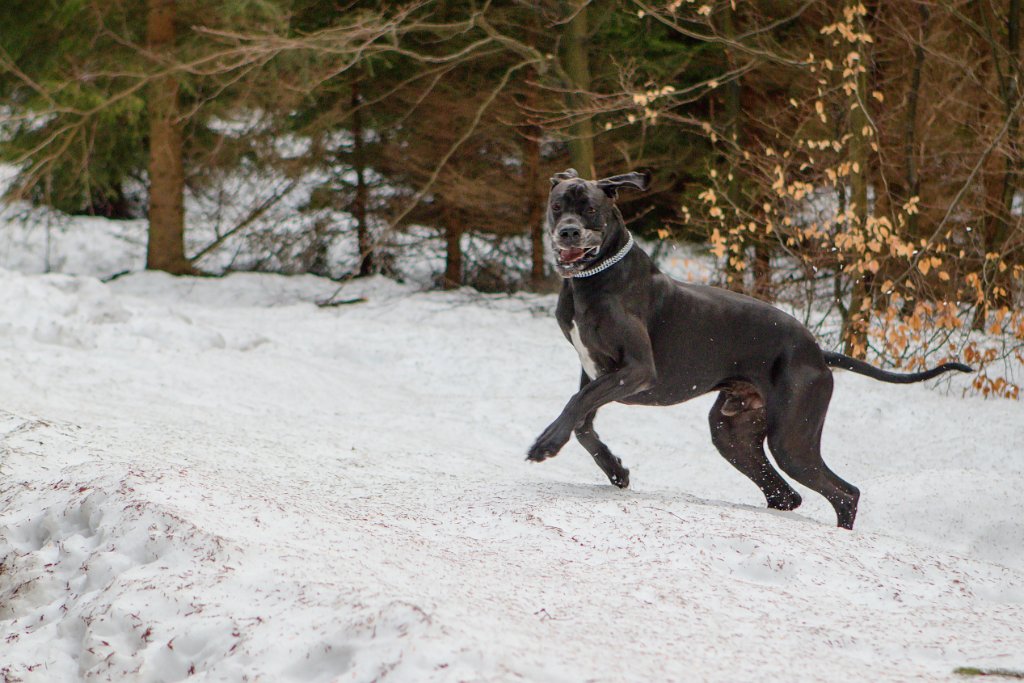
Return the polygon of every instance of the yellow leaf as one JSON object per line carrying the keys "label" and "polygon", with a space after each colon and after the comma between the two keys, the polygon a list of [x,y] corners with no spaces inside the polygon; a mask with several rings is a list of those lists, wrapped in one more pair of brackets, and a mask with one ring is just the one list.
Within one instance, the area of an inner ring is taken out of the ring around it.
{"label": "yellow leaf", "polygon": [[918,264],[918,268],[923,275],[927,275],[931,267],[930,262],[926,259],[922,259]]}
{"label": "yellow leaf", "polygon": [[876,90],[872,92],[872,95],[877,101],[882,102],[884,101],[884,96],[882,92]]}

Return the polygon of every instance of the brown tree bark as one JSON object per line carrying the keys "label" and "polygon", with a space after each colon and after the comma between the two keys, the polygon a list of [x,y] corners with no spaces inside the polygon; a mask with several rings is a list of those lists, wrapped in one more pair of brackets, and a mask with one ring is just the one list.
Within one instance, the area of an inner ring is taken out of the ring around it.
{"label": "brown tree bark", "polygon": [[[570,87],[576,90],[567,96],[569,108],[577,112],[587,106],[585,94],[591,88],[591,77],[589,65],[588,45],[589,41],[587,11],[588,0],[576,0],[573,4],[574,15],[565,27],[563,54],[563,60],[565,71],[571,80]],[[593,129],[591,116],[579,116],[571,129],[572,136],[569,141],[571,163],[583,177],[594,179],[596,175],[593,141]]]}
{"label": "brown tree bark", "polygon": [[[531,286],[536,289],[542,285],[545,275],[544,230],[544,217],[548,183],[541,175],[541,149],[540,140],[544,130],[538,125],[533,125],[527,120],[521,130],[523,158],[524,156],[523,191],[527,197],[526,206],[526,218],[531,244]],[[527,87],[523,96],[526,111],[536,106],[536,89]]]}
{"label": "brown tree bark", "polygon": [[[1021,60],[1021,28],[1020,24],[1021,0],[1009,0],[1007,7],[1005,51],[1000,49],[996,31],[997,18],[995,4],[977,3],[982,23],[985,27],[990,41],[991,59],[1006,117],[1005,151],[1002,162],[1002,172],[994,168],[983,180],[987,214],[984,221],[982,236],[984,253],[1000,253],[1016,224],[1012,211],[1014,197],[1017,191],[1022,162],[1019,140],[1020,118],[1015,112],[1017,100],[1020,96]],[[1011,303],[1006,295],[998,296],[994,293],[982,304],[975,308],[971,328],[983,331],[990,308]],[[1006,277],[997,272],[990,276],[999,284],[1005,284]],[[999,161],[992,157],[988,165],[996,167]]]}
{"label": "brown tree bark", "polygon": [[462,261],[461,238],[464,231],[457,210],[445,210],[444,215],[445,220],[446,254],[446,268],[443,277],[442,288],[447,289],[454,289],[460,287],[462,283]]}
{"label": "brown tree bark", "polygon": [[1011,231],[1013,223],[1012,206],[1017,189],[1021,163],[1019,139],[1020,117],[1014,113],[1016,102],[1020,96],[1021,60],[1021,29],[1020,24],[1021,0],[1009,0],[1006,28],[1007,32],[1006,52],[1007,56],[1006,74],[1001,78],[1001,89],[1007,116],[1009,120],[1006,134],[1007,150],[1004,162],[1004,170],[999,213],[989,237],[988,250],[993,251],[1000,251]]}
{"label": "brown tree bark", "polygon": [[[174,274],[192,273],[191,264],[185,255],[184,238],[184,186],[183,141],[178,102],[178,83],[173,75],[157,78],[149,87],[147,106],[149,122],[149,226],[146,269],[165,271]],[[172,49],[175,41],[175,0],[147,0],[147,45],[149,50],[158,56]]]}
{"label": "brown tree bark", "polygon": [[[904,143],[906,199],[920,194],[920,187],[916,157],[918,107],[923,69],[926,55],[924,45],[929,30],[930,10],[926,5],[922,4],[917,7],[921,22],[918,39],[914,47],[914,59],[911,74],[911,81],[907,97],[907,109],[904,127]],[[919,214],[915,212],[907,217],[909,233],[916,238],[918,232]]]}
{"label": "brown tree bark", "polygon": [[[857,51],[860,57],[859,66],[863,66],[856,78],[856,86],[849,114],[849,128],[852,135],[850,142],[850,160],[854,166],[850,176],[851,201],[853,212],[860,227],[867,225],[868,215],[869,155],[870,143],[864,131],[870,124],[865,108],[868,100],[867,57],[867,44],[862,41],[857,43]],[[862,272],[854,283],[849,311],[842,333],[844,341],[844,354],[862,358],[866,355],[868,327],[873,305],[864,303],[865,299],[872,299],[874,292],[874,278],[871,272]],[[865,31],[863,17],[857,15],[857,32],[863,35]]]}
{"label": "brown tree bark", "polygon": [[545,192],[544,187],[547,183],[541,178],[540,167],[540,141],[541,129],[536,126],[528,126],[525,132],[524,145],[525,167],[525,191],[528,197],[526,210],[527,222],[531,240],[531,283],[535,288],[541,285],[545,277],[544,228]]}
{"label": "brown tree bark", "polygon": [[[727,139],[724,144],[728,147],[739,144],[741,83],[738,77],[728,81],[724,88],[724,112],[725,116],[724,131]],[[726,279],[726,286],[731,290],[742,293],[746,291],[744,279],[744,271],[732,262],[732,255],[728,255],[725,263]],[[726,192],[730,206],[738,205],[739,181],[738,169],[731,162],[727,167]],[[736,31],[734,18],[735,10],[731,6],[725,8],[722,17],[722,27],[725,38],[730,41],[734,40]],[[735,70],[737,64],[735,50],[727,47],[725,53],[727,71]],[[739,236],[741,251],[740,257],[745,258],[748,242],[743,236]],[[726,153],[727,162],[730,154]]]}
{"label": "brown tree bark", "polygon": [[771,279],[772,270],[771,265],[772,248],[764,241],[758,243],[755,247],[753,270],[754,282],[752,295],[764,301],[774,301],[774,294]]}

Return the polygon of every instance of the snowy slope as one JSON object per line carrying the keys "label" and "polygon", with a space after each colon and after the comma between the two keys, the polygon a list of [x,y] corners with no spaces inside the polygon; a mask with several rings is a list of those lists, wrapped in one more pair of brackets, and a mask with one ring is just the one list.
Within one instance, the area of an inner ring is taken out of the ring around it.
{"label": "snowy slope", "polygon": [[599,431],[632,470],[632,490],[614,490],[575,442],[549,463],[527,464],[524,451],[573,393],[579,362],[551,319],[552,297],[415,292],[382,279],[350,284],[341,298],[366,297],[365,303],[320,310],[311,303],[334,292],[335,284],[305,276],[233,275],[223,279],[177,279],[147,272],[103,284],[86,277],[0,272],[0,672],[7,680],[215,681],[625,681],[790,679],[795,680],[952,680],[954,667],[969,665],[1024,669],[1024,407],[1018,403],[960,399],[958,390],[885,385],[840,372],[825,437],[826,460],[863,492],[856,531],[839,531],[827,502],[803,488],[805,506],[793,513],[766,512],[759,491],[714,453],[706,429],[711,396],[674,408],[608,407],[598,418]]}

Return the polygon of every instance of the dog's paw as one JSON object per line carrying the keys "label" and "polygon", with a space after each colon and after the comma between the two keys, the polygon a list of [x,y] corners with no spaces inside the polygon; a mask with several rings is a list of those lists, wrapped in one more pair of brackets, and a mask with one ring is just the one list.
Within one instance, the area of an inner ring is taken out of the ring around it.
{"label": "dog's paw", "polygon": [[621,489],[625,489],[629,487],[630,480],[629,479],[629,470],[623,466],[619,471],[609,474],[608,477],[612,484]]}
{"label": "dog's paw", "polygon": [[536,440],[527,453],[527,460],[535,462],[541,462],[556,455],[564,445],[568,442],[569,437],[568,433],[563,435],[556,427],[551,426]]}
{"label": "dog's paw", "polygon": [[767,500],[767,504],[769,508],[785,511],[793,510],[800,506],[802,502],[800,494],[795,491],[791,490],[789,491],[773,492],[771,496],[766,496]]}
{"label": "dog's paw", "polygon": [[533,462],[541,462],[553,456],[557,453],[557,450],[547,449],[542,447],[537,444],[535,444],[528,450],[526,460]]}
{"label": "dog's paw", "polygon": [[527,460],[534,462],[541,462],[556,455],[559,451],[561,446],[549,443],[543,443],[539,439],[529,450],[527,454]]}

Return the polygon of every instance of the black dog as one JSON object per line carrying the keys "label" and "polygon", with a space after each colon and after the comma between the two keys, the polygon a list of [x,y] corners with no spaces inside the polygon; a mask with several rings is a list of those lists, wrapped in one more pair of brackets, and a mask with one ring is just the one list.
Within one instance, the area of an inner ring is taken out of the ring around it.
{"label": "black dog", "polygon": [[714,390],[721,392],[710,413],[712,441],[730,463],[760,487],[770,508],[790,511],[802,503],[800,495],[774,470],[763,449],[765,438],[778,466],[795,480],[826,497],[835,508],[839,527],[853,528],[860,491],[836,475],[823,462],[819,444],[834,381],[829,367],[841,367],[885,382],[904,383],[923,381],[950,370],[972,371],[961,363],[950,363],[916,374],[892,374],[845,355],[822,351],[811,334],[798,320],[763,302],[725,289],[680,283],[663,274],[633,241],[613,200],[621,186],[646,190],[650,174],[632,173],[589,182],[570,169],[553,177],[546,221],[557,257],[557,270],[564,279],[557,307],[557,321],[579,354],[583,368],[580,389],[531,447],[527,459],[539,462],[556,455],[574,433],[615,486],[626,488],[630,473],[599,438],[592,425],[597,409],[610,402],[645,405],[673,405]]}

